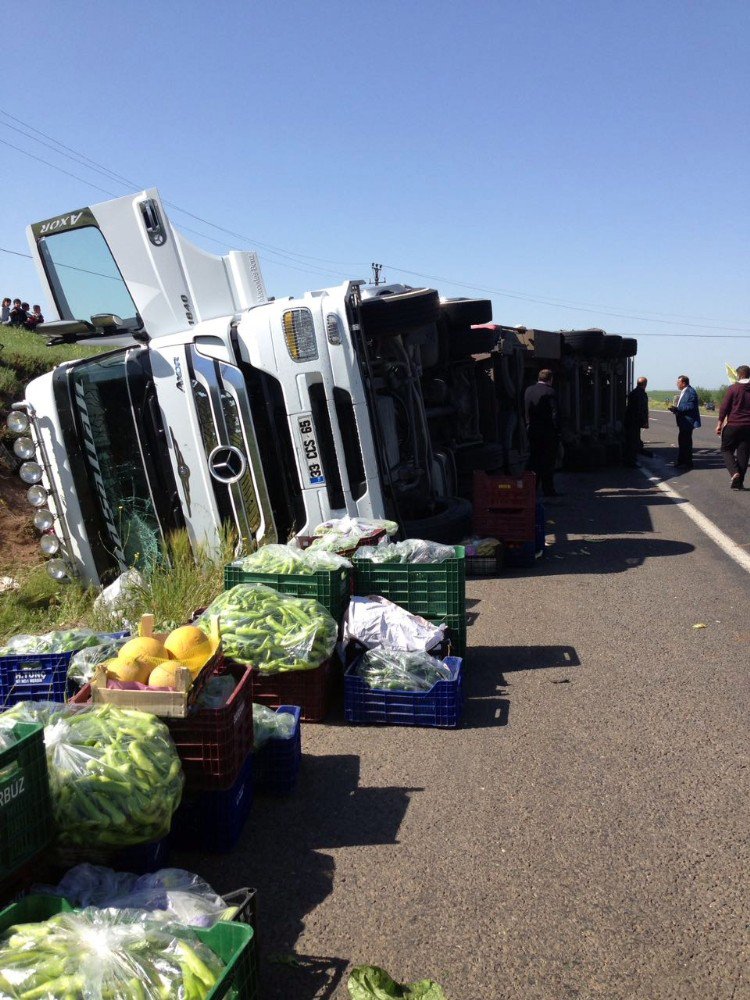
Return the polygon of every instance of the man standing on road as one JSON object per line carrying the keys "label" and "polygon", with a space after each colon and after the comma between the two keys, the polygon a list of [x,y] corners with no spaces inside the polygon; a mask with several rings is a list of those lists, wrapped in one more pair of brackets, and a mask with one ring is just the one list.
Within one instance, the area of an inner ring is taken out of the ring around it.
{"label": "man standing on road", "polygon": [[536,473],[542,491],[545,497],[552,497],[560,495],[555,490],[553,477],[559,442],[559,423],[556,393],[552,387],[553,373],[547,369],[543,369],[539,372],[537,384],[527,387],[524,398],[525,408],[525,417],[530,449],[529,468]]}
{"label": "man standing on road", "polygon": [[647,381],[646,377],[639,377],[636,386],[628,395],[624,420],[625,441],[624,452],[624,464],[629,467],[637,467],[636,457],[638,453],[651,455],[644,450],[641,438],[641,429],[647,429],[649,425],[648,418],[648,398],[646,392]]}
{"label": "man standing on road", "polygon": [[721,452],[730,475],[732,489],[743,489],[745,476],[750,458],[750,366],[742,365],[736,369],[738,381],[727,389],[719,410],[716,434],[721,436]]}
{"label": "man standing on road", "polygon": [[677,460],[671,464],[676,468],[693,469],[693,448],[692,437],[694,429],[701,426],[698,397],[687,376],[682,375],[677,378],[677,387],[680,391],[676,404],[667,408],[675,415],[678,428],[678,453]]}

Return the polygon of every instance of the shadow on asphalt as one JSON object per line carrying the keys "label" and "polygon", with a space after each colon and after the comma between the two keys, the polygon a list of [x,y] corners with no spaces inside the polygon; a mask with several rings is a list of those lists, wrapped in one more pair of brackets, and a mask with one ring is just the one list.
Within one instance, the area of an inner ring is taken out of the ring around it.
{"label": "shadow on asphalt", "polygon": [[424,789],[408,787],[360,787],[360,758],[356,755],[304,756],[298,785],[291,795],[281,798],[266,796],[255,803],[238,846],[227,856],[181,853],[171,858],[173,864],[201,874],[221,893],[243,886],[257,888],[260,914],[258,940],[261,957],[261,990],[264,1000],[290,1000],[295,997],[323,1000],[334,995],[348,965],[348,958],[335,956],[312,956],[295,953],[295,945],[305,926],[304,918],[331,894],[336,869],[335,860],[325,849],[398,843],[398,833],[412,794]]}
{"label": "shadow on asphalt", "polygon": [[552,646],[506,647],[472,646],[470,650],[470,667],[466,675],[466,700],[462,724],[463,729],[501,727],[508,724],[510,711],[510,700],[508,696],[506,674],[524,670],[578,667],[581,662],[576,650],[571,646]]}

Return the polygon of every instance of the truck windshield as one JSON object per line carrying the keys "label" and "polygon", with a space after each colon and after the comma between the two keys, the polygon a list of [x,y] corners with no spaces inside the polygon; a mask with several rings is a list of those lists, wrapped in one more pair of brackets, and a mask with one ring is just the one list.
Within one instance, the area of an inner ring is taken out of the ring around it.
{"label": "truck windshield", "polygon": [[148,565],[158,557],[161,529],[144,464],[143,442],[139,433],[139,408],[133,404],[143,397],[144,370],[137,361],[141,348],[108,355],[69,367],[69,388],[82,440],[82,452],[92,489],[102,516],[106,536],[100,540],[121,567]]}
{"label": "truck windshield", "polygon": [[100,230],[91,226],[45,236],[39,240],[38,246],[60,314],[63,319],[87,319],[96,314],[113,313],[130,325],[137,324],[137,310],[115,261]]}

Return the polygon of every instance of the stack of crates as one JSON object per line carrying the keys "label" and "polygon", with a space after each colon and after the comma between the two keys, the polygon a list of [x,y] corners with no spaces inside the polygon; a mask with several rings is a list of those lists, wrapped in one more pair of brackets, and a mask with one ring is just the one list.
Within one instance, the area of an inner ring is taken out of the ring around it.
{"label": "stack of crates", "polygon": [[512,568],[526,568],[535,566],[536,557],[544,552],[544,509],[536,494],[536,475],[532,472],[525,472],[515,476],[493,475],[478,471],[474,471],[474,532],[479,535],[495,537],[503,543],[504,555],[504,566]]}
{"label": "stack of crates", "polygon": [[[302,722],[323,722],[330,709],[333,701],[335,682],[335,672],[330,661],[325,662],[313,670],[283,672],[265,675],[257,669],[253,672],[254,701],[276,710],[283,704],[300,706]],[[244,570],[237,563],[225,566],[224,575],[225,591],[243,583],[267,585],[282,593],[297,597],[315,599],[324,607],[339,625],[347,609],[352,589],[351,571],[347,569],[321,570],[311,574],[271,574]]]}
{"label": "stack of crates", "polygon": [[183,764],[186,781],[182,803],[173,817],[170,844],[178,849],[223,852],[231,850],[237,842],[250,812],[253,799],[253,685],[252,668],[229,662],[225,671],[235,680],[235,687],[227,702],[219,708],[194,708],[185,719],[165,719]]}
{"label": "stack of crates", "polygon": [[466,598],[465,591],[466,563],[464,546],[457,545],[453,547],[456,555],[440,563],[378,563],[371,560],[354,560],[354,594],[360,596],[378,595],[435,624],[445,623],[448,627],[452,653],[463,658],[466,650]]}
{"label": "stack of crates", "polygon": [[0,900],[6,902],[27,888],[33,878],[39,878],[39,865],[54,834],[43,725],[18,721],[9,731],[12,742],[0,752]]}

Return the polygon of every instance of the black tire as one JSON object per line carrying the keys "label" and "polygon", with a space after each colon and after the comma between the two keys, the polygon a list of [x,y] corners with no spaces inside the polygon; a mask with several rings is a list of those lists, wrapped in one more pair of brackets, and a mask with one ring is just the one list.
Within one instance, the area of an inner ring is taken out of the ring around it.
{"label": "black tire", "polygon": [[432,289],[420,288],[406,292],[384,295],[374,298],[363,299],[360,305],[360,311],[364,334],[372,336],[395,336],[412,329],[428,325],[436,322],[440,313],[440,304],[438,291]]}
{"label": "black tire", "polygon": [[604,342],[605,334],[600,330],[586,330],[584,331],[572,331],[563,333],[564,341],[574,352],[585,355],[597,355],[601,352]]}
{"label": "black tire", "polygon": [[637,339],[633,338],[627,338],[623,337],[620,352],[620,357],[632,357],[637,355]]}
{"label": "black tire", "polygon": [[498,334],[494,331],[465,329],[451,331],[449,335],[449,346],[450,356],[452,360],[469,356],[490,353],[496,345],[498,340]]}
{"label": "black tire", "polygon": [[492,304],[490,300],[458,298],[445,300],[441,305],[442,314],[450,326],[454,328],[472,326],[472,325],[488,323],[492,321]]}
{"label": "black tire", "polygon": [[420,538],[447,544],[457,544],[470,534],[473,509],[471,504],[467,499],[449,497],[437,499],[435,514],[424,518],[409,520],[402,523],[406,538]]}
{"label": "black tire", "polygon": [[603,344],[600,355],[602,358],[612,359],[620,356],[623,338],[619,335],[605,335]]}

